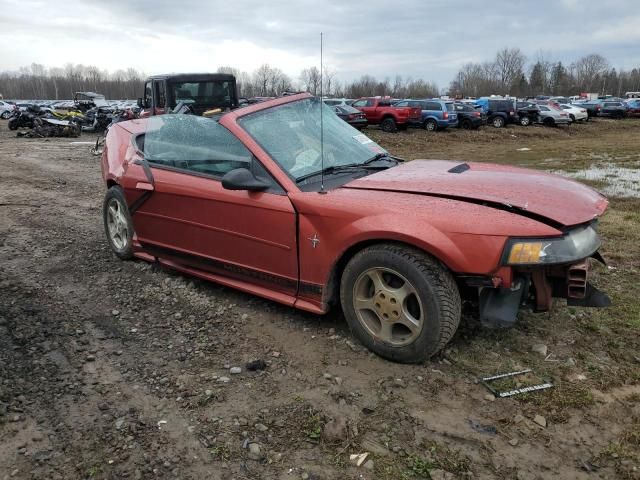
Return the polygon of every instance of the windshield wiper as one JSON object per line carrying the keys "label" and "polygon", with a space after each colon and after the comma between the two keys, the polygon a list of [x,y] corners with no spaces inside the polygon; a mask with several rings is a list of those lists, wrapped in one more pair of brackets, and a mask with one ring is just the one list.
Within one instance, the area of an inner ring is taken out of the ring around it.
{"label": "windshield wiper", "polygon": [[296,179],[296,183],[322,174],[330,174],[363,169],[366,170],[384,170],[390,168],[389,165],[371,165],[375,162],[387,158],[395,162],[395,165],[405,160],[399,158],[393,157],[387,153],[379,153],[362,163],[355,163],[340,165],[335,165],[326,167],[322,170],[310,173],[297,178]]}

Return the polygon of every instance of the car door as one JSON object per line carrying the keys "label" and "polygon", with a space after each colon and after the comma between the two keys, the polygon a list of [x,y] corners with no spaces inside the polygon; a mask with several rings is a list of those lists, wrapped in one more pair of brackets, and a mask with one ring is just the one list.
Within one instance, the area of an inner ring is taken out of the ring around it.
{"label": "car door", "polygon": [[[236,137],[215,120],[191,115],[166,115],[151,118],[143,141],[136,142],[145,150],[135,153],[153,175],[153,190],[148,197],[133,213],[134,228],[139,242],[147,252],[190,268],[219,275],[291,295],[296,294],[298,275],[295,211],[286,193]],[[255,192],[226,190],[222,187],[221,178],[226,172],[241,167],[250,169],[257,178],[271,183],[267,191]]]}

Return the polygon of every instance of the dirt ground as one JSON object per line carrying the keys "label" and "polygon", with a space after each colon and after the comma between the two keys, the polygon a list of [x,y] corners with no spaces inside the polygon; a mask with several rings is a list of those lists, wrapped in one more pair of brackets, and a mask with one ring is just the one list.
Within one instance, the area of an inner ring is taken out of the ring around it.
{"label": "dirt ground", "polygon": [[[600,224],[608,266],[596,268],[596,283],[610,294],[616,305],[604,311],[570,309],[560,303],[552,314],[524,316],[513,330],[486,331],[467,318],[443,355],[421,366],[392,364],[365,351],[351,336],[339,312],[321,318],[141,262],[121,262],[110,251],[103,233],[101,204],[104,195],[98,159],[88,152],[92,135],[74,139],[17,139],[2,121],[0,131],[0,480],[9,479],[408,479],[640,479],[640,199],[633,196],[612,198],[611,208]],[[398,156],[507,162],[573,173],[600,161],[640,169],[640,119],[616,122],[603,121],[560,129],[536,127],[429,133],[415,130],[392,135],[369,128],[366,133]],[[535,370],[522,383],[554,382],[553,389],[506,399],[496,399],[477,383],[476,377],[525,368]],[[350,454],[369,453],[360,467],[351,463]],[[607,179],[590,182],[605,187]]]}

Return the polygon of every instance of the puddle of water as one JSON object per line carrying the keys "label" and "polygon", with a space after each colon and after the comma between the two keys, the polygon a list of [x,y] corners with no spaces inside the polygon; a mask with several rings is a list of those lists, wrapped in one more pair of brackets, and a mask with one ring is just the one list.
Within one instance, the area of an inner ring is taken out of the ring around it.
{"label": "puddle of water", "polygon": [[636,197],[640,198],[640,168],[634,168],[622,167],[611,163],[601,163],[603,164],[593,165],[589,168],[574,172],[558,171],[554,172],[565,176],[580,180],[600,181],[607,184],[599,189],[606,195],[621,197]]}

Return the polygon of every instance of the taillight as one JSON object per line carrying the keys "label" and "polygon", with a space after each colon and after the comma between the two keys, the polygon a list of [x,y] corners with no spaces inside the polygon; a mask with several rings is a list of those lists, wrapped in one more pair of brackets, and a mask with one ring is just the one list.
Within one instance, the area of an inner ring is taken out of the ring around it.
{"label": "taillight", "polygon": [[481,113],[479,112],[474,112],[474,116],[479,117],[481,116]]}
{"label": "taillight", "polygon": [[446,110],[443,115],[443,117],[445,120],[449,118],[449,114]]}
{"label": "taillight", "polygon": [[511,115],[515,115],[515,112],[512,110],[510,110],[509,113]]}

